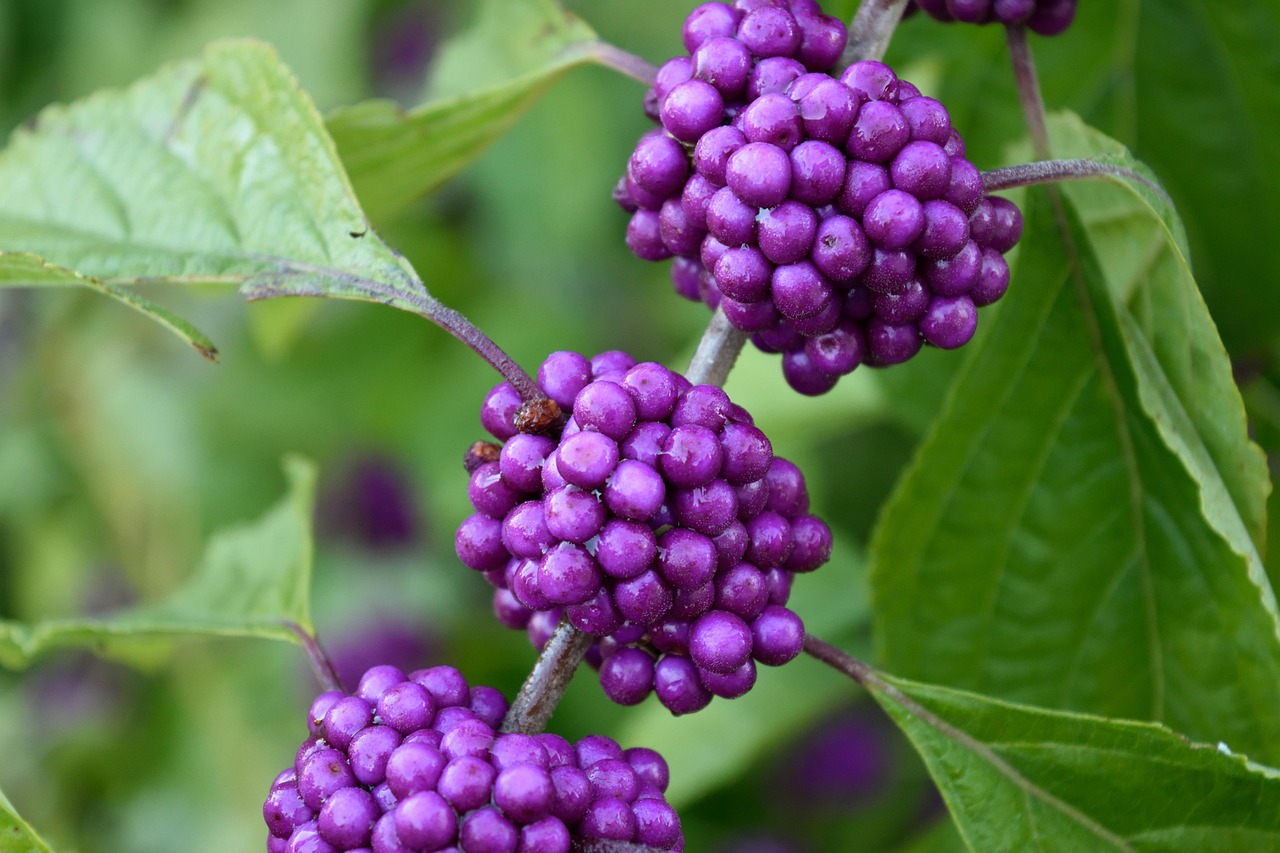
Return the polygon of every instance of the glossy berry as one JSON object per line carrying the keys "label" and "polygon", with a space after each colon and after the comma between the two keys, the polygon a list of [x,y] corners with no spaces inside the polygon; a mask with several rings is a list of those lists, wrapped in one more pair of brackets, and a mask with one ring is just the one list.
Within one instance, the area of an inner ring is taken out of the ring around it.
{"label": "glossy berry", "polygon": [[[984,195],[981,172],[969,161],[946,108],[878,61],[855,62],[836,77],[828,73],[844,46],[844,28],[805,0],[736,0],[732,5],[705,3],[689,15],[682,35],[691,55],[664,63],[651,94],[660,126],[640,137],[615,196],[631,217],[626,240],[636,255],[649,261],[673,258],[672,283],[680,295],[718,309],[763,351],[781,353],[784,378],[800,393],[821,395],[858,366],[883,367],[910,359],[926,344],[947,350],[964,344],[976,332],[976,308],[999,300],[1009,285],[1004,257],[1021,235],[1021,216],[1010,201]],[[936,0],[923,6],[957,18],[1025,23],[1035,29],[1068,23],[1075,4],[1021,0]],[[476,541],[469,564],[485,561],[489,553]]]}
{"label": "glossy berry", "polygon": [[[476,468],[486,486],[468,491],[477,512],[459,526],[455,540],[458,557],[496,586],[492,605],[502,624],[524,629],[540,649],[561,618],[599,639],[587,657],[599,669],[602,689],[617,703],[634,706],[653,694],[677,715],[702,708],[713,696],[738,697],[755,683],[754,655],[761,663],[779,658],[774,650],[755,656],[753,627],[769,604],[784,610],[792,574],[815,569],[830,558],[831,530],[810,512],[803,477],[794,465],[774,455],[769,439],[720,387],[695,385],[657,363],[639,363],[619,352],[591,359],[570,353],[553,353],[538,370],[539,383],[562,394],[578,389],[563,405],[571,413],[559,436],[511,436],[498,453],[499,461]],[[822,289],[835,318],[813,360],[822,366],[855,363],[871,352],[865,334],[840,318],[844,302],[807,260],[776,268],[764,284],[786,308],[807,311],[812,288]],[[938,340],[948,342],[963,330],[941,302],[937,307]],[[817,324],[826,313],[802,318]],[[500,423],[490,433],[506,432]]]}
{"label": "glossy berry", "polygon": [[[263,806],[268,851],[440,851],[453,849],[534,853],[569,853],[575,842],[607,838],[665,850],[683,849],[679,818],[663,797],[669,774],[661,755],[644,747],[625,750],[608,738],[593,735],[574,745],[555,735],[497,734],[507,701],[492,687],[469,686],[458,671],[448,666],[405,673],[393,667],[376,667],[367,672],[353,696],[334,691],[320,695],[307,714],[310,736],[293,767],[277,776]],[[371,701],[378,711],[341,749],[316,735],[330,727],[343,732],[352,712]],[[402,735],[382,717],[384,711],[404,721],[406,706],[421,724]]]}
{"label": "glossy berry", "polygon": [[976,24],[997,23],[1008,25],[1024,25],[1038,34],[1048,36],[1056,35],[1066,30],[1075,18],[1076,0],[912,0],[903,17],[920,10],[940,21],[948,22],[957,21]]}

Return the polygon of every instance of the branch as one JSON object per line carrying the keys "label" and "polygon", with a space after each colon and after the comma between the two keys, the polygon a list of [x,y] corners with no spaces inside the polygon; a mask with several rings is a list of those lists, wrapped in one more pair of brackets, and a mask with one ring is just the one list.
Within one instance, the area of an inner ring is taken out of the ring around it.
{"label": "branch", "polygon": [[425,299],[415,300],[416,312],[435,323],[479,355],[515,388],[525,403],[545,399],[546,395],[532,378],[504,351],[482,331],[461,313],[428,295]]}
{"label": "branch", "polygon": [[716,309],[700,341],[685,376],[693,384],[708,384],[723,385],[747,339],[747,334],[731,326],[721,310]]}
{"label": "branch", "polygon": [[1145,176],[1130,169],[1099,161],[1087,159],[1064,159],[1041,161],[996,169],[982,173],[984,192],[991,192],[1031,185],[1054,183],[1069,180],[1085,180],[1100,177],[1114,177],[1140,183],[1160,195],[1171,206],[1173,201],[1161,186]]}
{"label": "branch", "polygon": [[614,840],[596,839],[588,840],[575,840],[571,849],[575,853],[663,853],[657,849],[644,845]]}
{"label": "branch", "polygon": [[593,637],[574,628],[566,618],[562,620],[539,656],[532,671],[522,686],[504,720],[500,731],[532,734],[540,732],[545,728],[579,664],[594,641]]}
{"label": "branch", "polygon": [[647,86],[653,86],[658,68],[641,58],[605,41],[599,41],[590,46],[588,53],[592,60],[606,67],[611,68]]}
{"label": "branch", "polygon": [[346,692],[332,664],[320,645],[316,637],[295,622],[287,620],[283,623],[299,638],[301,644],[307,655],[315,676],[326,691],[331,690]]}
{"label": "branch", "polygon": [[841,68],[863,60],[878,60],[883,57],[893,34],[907,5],[907,0],[863,0],[849,27],[849,38],[839,63]]}
{"label": "branch", "polygon": [[1038,81],[1038,77],[1027,35],[1027,29],[1023,24],[1006,25],[1006,36],[1021,106],[1029,131],[1035,156],[1042,160],[1050,160],[1050,144],[1045,115],[1045,109]]}

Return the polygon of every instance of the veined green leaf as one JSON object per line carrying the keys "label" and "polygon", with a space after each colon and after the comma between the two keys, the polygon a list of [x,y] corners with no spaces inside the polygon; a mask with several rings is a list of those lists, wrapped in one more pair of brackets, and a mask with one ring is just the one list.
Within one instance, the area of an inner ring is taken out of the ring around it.
{"label": "veined green leaf", "polygon": [[[1178,253],[1162,249],[1166,261],[1142,274],[1142,287],[1125,294],[1098,265],[1091,234],[1077,223],[1069,200],[1063,202],[1074,248],[1069,252],[1044,191],[1032,191],[1017,274],[995,327],[982,333],[931,433],[883,514],[871,551],[877,637],[885,665],[905,675],[1041,706],[1160,721],[1203,741],[1222,741],[1265,761],[1280,758],[1280,646],[1275,599],[1242,511],[1255,517],[1259,487],[1256,452],[1248,444],[1225,355]],[[1160,323],[1135,311],[1167,299],[1154,316],[1180,317],[1174,329],[1147,334]],[[1131,231],[1136,246],[1152,251],[1152,217]],[[1216,413],[1193,411],[1202,400],[1226,408]]]}
{"label": "veined green leaf", "polygon": [[293,456],[284,463],[290,492],[255,522],[215,533],[190,581],[166,601],[103,618],[53,619],[29,625],[0,619],[0,663],[15,669],[23,666],[43,651],[54,647],[87,646],[103,654],[153,654],[168,640],[181,635],[210,635],[298,641],[293,625],[312,633],[309,603],[312,556],[312,513],[314,504],[316,472],[313,463]]}
{"label": "veined green leaf", "polygon": [[1151,183],[1112,176],[1095,181],[1074,181],[1063,184],[1062,191],[1075,203],[1104,276],[1121,310],[1124,339],[1138,367],[1142,402],[1169,444],[1202,484],[1206,515],[1225,532],[1234,523],[1230,517],[1237,513],[1261,554],[1266,554],[1266,502],[1271,486],[1263,452],[1248,439],[1244,406],[1233,379],[1230,362],[1195,282],[1183,223],[1165,195],[1155,189],[1157,177],[1118,143],[1086,125],[1072,113],[1059,113],[1048,120],[1054,148],[1062,157],[1091,157],[1144,175]]}
{"label": "veined green leaf", "polygon": [[195,348],[201,355],[210,360],[216,360],[217,351],[211,341],[189,323],[166,309],[144,298],[134,291],[94,279],[48,262],[36,255],[28,253],[0,252],[0,286],[83,286],[100,292],[157,321]]}
{"label": "veined green leaf", "polygon": [[425,104],[406,112],[390,101],[372,101],[333,111],[327,124],[366,211],[375,221],[384,219],[431,190],[465,167],[518,120],[525,110],[568,68],[592,59],[592,51],[599,43],[594,31],[553,0],[485,0],[473,28],[442,48]]}
{"label": "veined green leaf", "polygon": [[1137,851],[1280,850],[1280,774],[1232,753],[1229,744],[1197,744],[1157,724],[1101,718],[1008,703],[970,693],[877,675],[865,685],[921,753],[965,841],[973,851]]}
{"label": "veined green leaf", "polygon": [[[211,44],[199,60],[171,66],[123,91],[102,92],[71,105],[50,107],[14,135],[0,157],[0,250],[35,254],[48,263],[97,282],[138,307],[145,303],[124,288],[132,284],[213,282],[239,285],[250,298],[297,293],[376,301],[413,311],[421,308],[427,293],[411,267],[371,231],[317,110],[270,47],[244,39]],[[33,271],[34,260],[12,260],[7,278],[28,274],[45,285],[70,278],[54,270]]]}

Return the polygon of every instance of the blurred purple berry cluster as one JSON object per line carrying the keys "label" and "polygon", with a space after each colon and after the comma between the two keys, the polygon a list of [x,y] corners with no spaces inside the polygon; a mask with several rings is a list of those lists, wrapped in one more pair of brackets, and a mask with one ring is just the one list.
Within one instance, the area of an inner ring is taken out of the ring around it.
{"label": "blurred purple berry cluster", "polygon": [[297,751],[294,766],[277,775],[262,810],[269,832],[267,853],[335,853],[341,851],[408,853],[463,850],[490,853],[568,853],[574,840],[605,839],[634,843],[661,850],[682,850],[684,842],[677,813],[664,799],[669,769],[660,754],[645,748],[624,749],[606,736],[589,736],[575,745],[556,735],[497,733],[508,703],[496,689],[470,685],[454,667],[440,666],[408,673],[385,664],[366,671],[353,695],[331,690],[317,697],[307,713],[310,735]]}
{"label": "blurred purple berry cluster", "polygon": [[813,571],[828,560],[833,542],[828,525],[809,513],[805,480],[796,465],[774,455],[770,441],[718,386],[698,385],[654,362],[639,363],[617,350],[591,358],[564,351],[551,354],[537,372],[539,387],[569,415],[559,435],[519,433],[513,423],[522,401],[509,383],[494,387],[482,405],[481,424],[503,444],[495,459],[480,462],[472,472],[468,494],[476,512],[462,523],[455,538],[460,561],[485,575],[496,588],[493,607],[500,621],[513,628],[526,628],[536,647],[543,647],[563,614],[575,628],[600,639],[587,658],[599,668],[602,688],[613,701],[633,706],[652,693],[675,715],[698,711],[716,696],[734,698],[748,692],[756,679],[756,664],[781,665],[801,652],[804,625],[786,606],[794,573]]}
{"label": "blurred purple berry cluster", "polygon": [[689,54],[662,64],[645,109],[661,125],[640,137],[613,195],[631,215],[626,240],[634,255],[653,262],[673,258],[672,280],[678,294],[720,310],[765,352],[781,353],[784,376],[795,391],[822,395],[859,365],[884,366],[910,360],[925,343],[950,350],[968,342],[976,330],[977,308],[1000,299],[1007,287],[1009,270],[1003,256],[1021,237],[1021,215],[1012,202],[984,194],[981,172],[969,162],[945,107],[876,61],[855,62],[837,77],[827,74],[845,46],[845,27],[807,0],[738,0],[732,5],[705,2],[687,17],[682,35]]}
{"label": "blurred purple berry cluster", "polygon": [[903,17],[921,10],[939,21],[983,24],[996,22],[1007,25],[1024,25],[1032,31],[1044,36],[1056,35],[1066,30],[1074,20],[1076,9],[1076,0],[911,0]]}

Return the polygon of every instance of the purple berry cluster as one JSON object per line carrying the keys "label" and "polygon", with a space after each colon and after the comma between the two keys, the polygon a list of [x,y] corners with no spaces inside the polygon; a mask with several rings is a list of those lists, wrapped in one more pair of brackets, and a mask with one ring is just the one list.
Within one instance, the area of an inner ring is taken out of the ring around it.
{"label": "purple berry cluster", "polygon": [[1066,30],[1075,18],[1076,0],[912,0],[904,13],[904,17],[920,9],[939,21],[950,22],[955,21],[978,24],[997,22],[1006,25],[1024,25],[1032,31],[1044,36],[1056,35]]}
{"label": "purple berry cluster", "polygon": [[562,616],[581,631],[600,638],[587,659],[600,668],[601,685],[608,697],[625,706],[639,703],[652,692],[675,715],[698,711],[715,697],[734,698],[748,692],[756,678],[756,664],[781,665],[801,652],[803,623],[786,605],[794,573],[813,571],[828,560],[833,542],[828,525],[809,513],[805,480],[796,465],[774,455],[768,438],[718,386],[698,385],[654,362],[638,363],[622,352],[606,352],[592,359],[564,351],[551,354],[537,372],[538,385],[568,416],[559,435],[520,433],[514,423],[522,401],[509,383],[496,386],[484,399],[482,425],[504,445],[473,466],[468,494],[476,512],[462,523],[454,540],[460,561],[485,575],[495,587],[494,610],[504,625],[527,629],[536,647],[542,648]]}
{"label": "purple berry cluster", "polygon": [[640,137],[614,196],[631,215],[626,242],[639,258],[656,261],[674,257],[671,276],[678,294],[717,308],[764,351],[781,353],[784,377],[801,394],[820,395],[861,364],[884,366],[907,361],[926,343],[948,350],[963,345],[975,334],[978,308],[1000,299],[1008,284],[1007,252],[1021,235],[1021,215],[1010,201],[984,194],[981,174],[970,162],[945,108],[879,62],[856,62],[837,78],[825,73],[842,50],[846,34],[838,21],[817,14],[814,3],[777,0],[739,0],[732,6],[712,2],[697,7],[685,22],[684,42],[691,56],[672,58],[660,68],[646,109],[662,124]]}
{"label": "purple berry cluster", "polygon": [[496,689],[469,685],[456,668],[441,666],[406,673],[386,664],[366,671],[353,695],[331,690],[316,697],[307,714],[310,736],[298,749],[294,765],[277,776],[262,807],[269,833],[267,853],[333,853],[346,850],[373,853],[427,853],[431,851],[467,851],[471,853],[568,853],[575,839],[612,839],[664,850],[684,849],[679,817],[663,796],[668,782],[668,767],[658,752],[642,748],[624,749],[606,736],[590,736],[573,745],[558,735],[497,733],[508,704]]}

